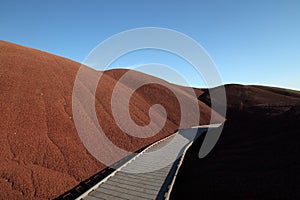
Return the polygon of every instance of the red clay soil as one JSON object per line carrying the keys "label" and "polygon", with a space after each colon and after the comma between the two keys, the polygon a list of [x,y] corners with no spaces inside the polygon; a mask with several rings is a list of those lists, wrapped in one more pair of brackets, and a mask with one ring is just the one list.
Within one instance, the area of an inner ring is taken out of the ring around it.
{"label": "red clay soil", "polygon": [[[0,199],[50,199],[56,197],[74,187],[81,181],[89,177],[104,168],[106,166],[90,155],[82,143],[78,135],[74,124],[72,110],[72,92],[76,74],[81,65],[73,61],[47,53],[2,41],[0,41],[0,160]],[[99,122],[108,138],[119,147],[131,151],[135,151],[151,143],[172,133],[178,128],[180,120],[180,109],[178,101],[168,88],[155,84],[144,86],[140,88],[135,92],[130,100],[130,113],[133,120],[140,125],[147,125],[149,121],[148,111],[151,105],[159,103],[167,110],[168,116],[165,126],[159,133],[152,137],[145,139],[136,138],[123,133],[114,122],[111,112],[111,95],[114,87],[118,80],[127,70],[112,70],[104,73],[96,93],[96,111]],[[204,102],[198,101],[201,114],[200,124],[209,124],[211,110]],[[156,78],[135,71],[132,80],[143,81],[147,79],[156,80]],[[89,69],[87,77],[98,75],[95,70]],[[171,87],[181,90],[184,88],[166,83]],[[213,120],[218,122],[223,120],[222,116]],[[195,90],[198,95],[203,94],[200,89]],[[124,87],[124,93],[128,92],[129,88]],[[89,88],[87,81],[84,85]]]}

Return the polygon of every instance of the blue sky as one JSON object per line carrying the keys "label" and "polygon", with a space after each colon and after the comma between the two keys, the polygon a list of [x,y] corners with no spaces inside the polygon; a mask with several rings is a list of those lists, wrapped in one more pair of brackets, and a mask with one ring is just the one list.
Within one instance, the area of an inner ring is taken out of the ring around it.
{"label": "blue sky", "polygon": [[[167,0],[85,0],[70,0],[32,1],[0,0],[0,39],[35,48],[82,62],[92,49],[104,40],[115,34],[129,29],[143,27],[162,27],[176,30],[185,34],[196,40],[209,54],[217,66],[224,83],[263,84],[290,88],[300,90],[300,1],[296,0],[203,0],[191,1]],[[173,59],[167,52],[149,51],[136,52],[120,58],[111,67],[127,67],[151,62],[165,64],[171,66],[180,73],[189,78],[189,84],[200,87],[206,86],[203,81],[193,76],[189,65],[173,55]],[[176,79],[170,81],[177,82]]]}

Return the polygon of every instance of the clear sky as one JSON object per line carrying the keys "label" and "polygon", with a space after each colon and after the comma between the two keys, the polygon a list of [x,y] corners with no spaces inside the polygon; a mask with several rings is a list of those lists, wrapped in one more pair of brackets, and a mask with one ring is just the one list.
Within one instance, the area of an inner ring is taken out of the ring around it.
{"label": "clear sky", "polygon": [[[47,1],[33,0],[6,0],[0,0],[0,39],[35,48],[75,60],[81,63],[92,49],[102,41],[115,34],[129,29],[141,27],[161,27],[173,29],[183,33],[194,39],[205,48],[212,58],[217,66],[224,83],[260,84],[286,87],[300,90],[300,0],[186,0],[84,0],[51,0]],[[129,55],[114,63],[113,67],[125,67],[152,62],[161,63],[173,66],[176,71],[187,74],[191,73],[185,63],[164,53],[151,51],[146,51]],[[204,86],[202,80],[191,79],[191,85],[200,87]]]}

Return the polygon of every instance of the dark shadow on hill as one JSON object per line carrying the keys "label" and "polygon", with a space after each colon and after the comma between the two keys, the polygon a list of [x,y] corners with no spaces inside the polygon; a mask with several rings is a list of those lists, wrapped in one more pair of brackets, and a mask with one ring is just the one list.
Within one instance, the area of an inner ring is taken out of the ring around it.
{"label": "dark shadow on hill", "polygon": [[[290,91],[265,87],[230,85],[226,86],[228,102],[227,120],[220,138],[215,147],[209,155],[202,159],[198,159],[198,153],[204,137],[204,134],[196,141],[188,151],[181,167],[171,195],[171,199],[265,199],[300,199],[300,191],[298,187],[300,178],[300,164],[299,160],[300,150],[300,99],[296,91]],[[209,96],[200,96],[201,100],[209,103]]]}

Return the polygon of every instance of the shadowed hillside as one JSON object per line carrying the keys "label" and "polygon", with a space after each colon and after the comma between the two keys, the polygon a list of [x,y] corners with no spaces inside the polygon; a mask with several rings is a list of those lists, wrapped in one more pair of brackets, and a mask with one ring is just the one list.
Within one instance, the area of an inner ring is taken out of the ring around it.
{"label": "shadowed hillside", "polygon": [[[72,110],[72,94],[75,78],[80,64],[64,58],[40,51],[6,42],[0,41],[0,144],[0,199],[44,199],[56,197],[75,186],[81,181],[89,177],[104,168],[104,164],[96,160],[84,147],[78,135],[74,124]],[[95,99],[95,107],[98,120],[107,137],[117,146],[132,152],[145,146],[174,132],[179,127],[180,115],[180,109],[179,104],[174,94],[169,88],[174,88],[187,102],[196,100],[201,112],[200,124],[205,124],[209,123],[211,111],[209,107],[186,93],[184,88],[163,81],[168,87],[161,86],[157,84],[146,85],[136,90],[131,97],[129,106],[132,119],[141,126],[147,125],[150,121],[148,112],[151,105],[160,104],[164,106],[168,114],[166,123],[160,132],[153,137],[142,139],[125,134],[114,122],[111,111],[111,97],[113,89],[119,79],[128,70],[112,70],[104,73],[97,89],[96,97],[90,96],[86,97]],[[89,80],[101,73],[92,69],[85,67],[86,81],[82,82],[82,86],[88,91],[90,89]],[[131,80],[141,82],[148,80],[158,81],[157,78],[133,71]],[[129,92],[131,88],[123,83],[121,95]],[[156,120],[162,119],[161,113],[155,113]],[[90,116],[86,115],[85,122],[90,123]],[[223,117],[219,117],[214,121],[221,121]],[[201,94],[202,90],[196,90],[197,94]],[[83,108],[82,112],[86,112]]]}
{"label": "shadowed hillside", "polygon": [[[299,160],[300,150],[300,92],[286,89],[258,86],[226,85],[227,101],[228,107],[225,125],[223,131],[219,140],[215,147],[209,155],[203,159],[198,159],[198,153],[204,136],[196,142],[188,152],[177,179],[170,199],[181,199],[184,197],[190,199],[265,199],[299,199],[300,164]],[[198,98],[204,101],[209,105],[210,101],[209,95],[206,91]]]}

